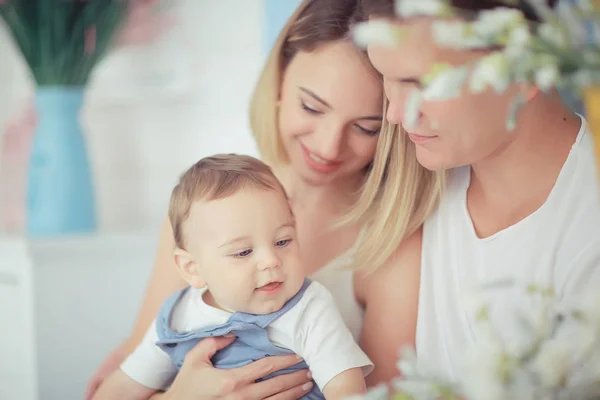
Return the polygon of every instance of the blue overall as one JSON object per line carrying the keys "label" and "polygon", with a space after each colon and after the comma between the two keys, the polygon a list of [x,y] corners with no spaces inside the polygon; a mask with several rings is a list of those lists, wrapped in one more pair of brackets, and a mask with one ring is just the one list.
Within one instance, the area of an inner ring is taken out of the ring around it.
{"label": "blue overall", "polygon": [[[182,367],[185,355],[203,338],[214,336],[222,336],[229,333],[234,334],[237,338],[232,344],[216,353],[211,360],[215,368],[228,369],[240,367],[264,357],[292,354],[291,350],[276,346],[270,342],[265,328],[272,322],[285,313],[298,303],[311,281],[306,278],[300,291],[293,297],[279,310],[273,313],[264,315],[257,315],[239,312],[233,313],[226,323],[219,325],[209,326],[195,331],[180,333],[174,332],[170,327],[170,322],[173,311],[181,298],[188,289],[184,289],[171,296],[163,303],[156,321],[157,334],[159,339],[157,345],[168,354],[178,370]],[[291,367],[273,373],[257,380],[257,382],[282,374],[287,374],[302,369],[308,368],[307,364],[303,361]],[[311,400],[324,399],[323,395],[315,383],[311,392],[301,398]]]}

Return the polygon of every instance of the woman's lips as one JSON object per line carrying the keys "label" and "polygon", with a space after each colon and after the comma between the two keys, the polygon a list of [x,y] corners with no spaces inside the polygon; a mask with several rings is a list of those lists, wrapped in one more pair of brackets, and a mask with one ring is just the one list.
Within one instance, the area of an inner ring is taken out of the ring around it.
{"label": "woman's lips", "polygon": [[304,159],[309,168],[316,172],[321,173],[331,173],[337,170],[342,164],[342,162],[332,161],[326,160],[314,153],[309,150],[303,145],[301,143],[301,147],[303,154]]}

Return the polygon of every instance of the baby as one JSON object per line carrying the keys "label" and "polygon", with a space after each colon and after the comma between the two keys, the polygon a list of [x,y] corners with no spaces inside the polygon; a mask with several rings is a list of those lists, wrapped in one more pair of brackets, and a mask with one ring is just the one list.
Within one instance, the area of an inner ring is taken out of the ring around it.
{"label": "baby", "polygon": [[97,398],[123,398],[148,399],[158,390],[166,390],[182,366],[185,354],[205,337],[232,334],[238,338],[212,358],[213,365],[218,368],[236,368],[264,357],[294,353],[305,360],[291,368],[272,374],[264,378],[308,367],[316,384],[304,399],[334,399],[365,392],[364,376],[373,370],[372,363],[355,342],[340,316],[331,294],[320,284],[306,279],[297,242],[294,219],[284,190],[268,166],[253,157],[237,155],[215,155],[201,160],[184,173],[172,193],[169,214],[176,246],[174,253],[175,263],[189,286],[167,299],[141,344],[107,380],[97,394]]}

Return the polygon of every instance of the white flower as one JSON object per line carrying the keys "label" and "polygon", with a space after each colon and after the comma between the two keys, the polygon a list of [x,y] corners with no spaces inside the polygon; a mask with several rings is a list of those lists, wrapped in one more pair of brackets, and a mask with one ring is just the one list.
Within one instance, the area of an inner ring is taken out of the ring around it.
{"label": "white flower", "polygon": [[408,98],[405,104],[404,115],[404,127],[408,129],[412,129],[416,124],[420,111],[420,107],[423,96],[422,91],[414,87],[408,96]]}
{"label": "white flower", "polygon": [[414,398],[420,400],[436,400],[440,398],[440,394],[438,390],[434,381],[422,381],[398,379],[399,380],[394,381],[394,387],[398,392],[409,395]]}
{"label": "white flower", "polygon": [[544,387],[549,388],[560,386],[566,383],[566,379],[571,365],[571,354],[572,348],[565,341],[555,340],[543,344],[539,352],[533,361],[531,368],[537,375],[540,382]]}
{"label": "white flower", "polygon": [[513,30],[518,29],[527,28],[527,24],[522,12],[516,9],[502,7],[498,7],[493,9],[482,11],[478,14],[477,18],[471,25],[475,35],[485,39],[488,42],[492,44],[505,44]]}
{"label": "white flower", "polygon": [[555,87],[557,83],[560,78],[560,72],[556,63],[551,64],[547,64],[539,68],[535,73],[535,83],[542,91],[546,92]]}
{"label": "white flower", "polygon": [[540,38],[546,41],[552,45],[560,49],[565,49],[568,47],[569,43],[568,37],[565,34],[564,30],[559,26],[549,23],[542,23],[538,28],[537,32]]}
{"label": "white flower", "polygon": [[519,60],[526,52],[531,42],[532,38],[531,32],[527,26],[518,26],[510,31],[509,36],[507,42],[505,46],[504,53],[510,58]]}
{"label": "white flower", "polygon": [[389,391],[387,385],[383,384],[376,385],[378,386],[370,388],[366,394],[362,394],[345,397],[345,400],[389,400]]}
{"label": "white flower", "polygon": [[397,366],[403,377],[409,379],[418,379],[424,377],[434,378],[434,372],[417,357],[415,349],[407,345],[400,350],[400,355]]}
{"label": "white flower", "polygon": [[553,17],[554,13],[551,7],[549,6],[548,1],[544,0],[526,0],[526,3],[531,6],[535,14],[543,21],[547,21]]}
{"label": "white flower", "polygon": [[510,104],[509,107],[507,119],[506,126],[508,132],[514,131],[516,127],[517,121],[518,116],[523,106],[526,104],[527,100],[523,94],[523,93],[519,92],[513,99]]}
{"label": "white flower", "polygon": [[446,47],[458,49],[477,49],[489,47],[490,43],[483,38],[474,34],[469,23],[461,21],[437,21],[432,24],[432,34],[437,44]]}
{"label": "white flower", "polygon": [[470,79],[470,89],[475,93],[479,93],[483,91],[489,86],[494,87],[497,92],[503,92],[508,86],[510,82],[510,69],[511,67],[508,59],[504,53],[500,52],[494,52],[478,60]]}
{"label": "white flower", "polygon": [[423,100],[445,100],[458,97],[461,93],[463,85],[467,81],[469,74],[469,68],[466,66],[441,66],[434,72],[427,77],[425,84],[426,86],[423,92]]}
{"label": "white flower", "polygon": [[494,341],[479,340],[476,344],[468,349],[463,360],[461,373],[459,379],[461,389],[463,390],[466,398],[480,400],[502,400],[507,399],[507,391],[504,383],[506,379],[506,375],[511,371],[512,367],[508,365],[510,359],[500,344]]}
{"label": "white flower", "polygon": [[576,87],[585,87],[600,83],[600,71],[596,70],[586,69],[580,69],[570,76],[570,79]]}
{"label": "white flower", "polygon": [[395,47],[399,45],[403,39],[404,35],[403,29],[399,26],[383,20],[375,20],[371,21],[365,22],[356,25],[354,28],[352,33],[354,41],[357,46],[364,48],[371,44],[379,44],[388,47]]}
{"label": "white flower", "polygon": [[577,47],[581,46],[585,43],[587,36],[585,21],[577,15],[574,5],[571,2],[559,1],[556,7],[556,11],[562,27],[567,30],[570,40],[570,44]]}
{"label": "white flower", "polygon": [[576,0],[578,7],[584,12],[589,12],[594,11],[594,9],[593,0]]}
{"label": "white flower", "polygon": [[397,15],[404,18],[419,16],[446,17],[450,16],[452,14],[450,5],[448,4],[447,0],[396,0],[395,10]]}
{"label": "white flower", "polygon": [[583,53],[583,61],[588,64],[594,64],[598,66],[600,69],[600,54],[595,48],[594,50],[586,49]]}

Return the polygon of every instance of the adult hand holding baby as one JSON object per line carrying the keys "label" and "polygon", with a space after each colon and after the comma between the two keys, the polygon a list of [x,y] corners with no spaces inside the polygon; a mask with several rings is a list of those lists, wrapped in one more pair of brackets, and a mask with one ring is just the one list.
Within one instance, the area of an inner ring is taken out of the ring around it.
{"label": "adult hand holding baby", "polygon": [[169,390],[163,394],[152,397],[153,400],[160,399],[164,400],[175,399],[249,399],[296,400],[310,391],[313,385],[307,370],[282,375],[257,383],[255,381],[274,372],[295,365],[300,361],[296,355],[267,357],[240,368],[226,370],[214,368],[210,360],[216,352],[232,343],[236,339],[232,337],[220,337],[218,338],[207,338],[201,341],[186,355],[185,362]]}

